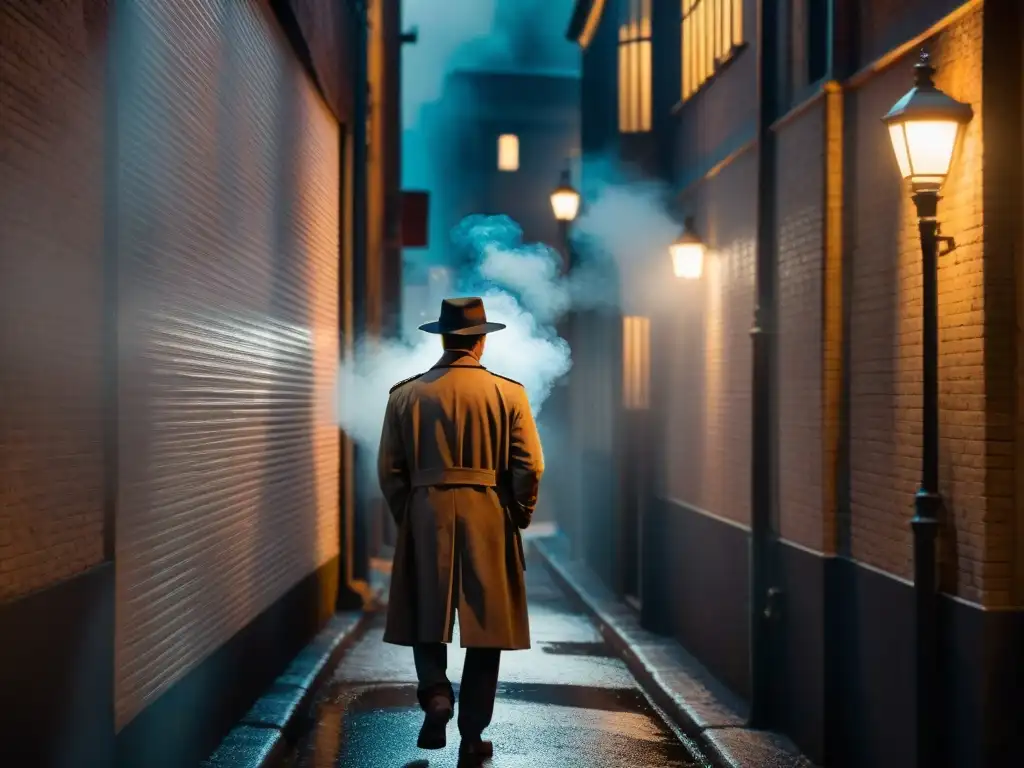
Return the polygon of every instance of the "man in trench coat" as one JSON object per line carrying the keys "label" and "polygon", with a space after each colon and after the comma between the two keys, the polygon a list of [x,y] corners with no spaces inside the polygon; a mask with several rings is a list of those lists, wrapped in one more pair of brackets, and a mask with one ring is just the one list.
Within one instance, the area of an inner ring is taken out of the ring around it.
{"label": "man in trench coat", "polygon": [[447,675],[447,644],[451,642],[456,614],[466,658],[459,699],[460,758],[471,764],[490,755],[493,747],[481,735],[492,719],[501,650],[529,649],[530,639],[524,576],[525,560],[520,531],[530,524],[543,471],[542,447],[523,385],[488,371],[480,362],[487,334],[506,326],[488,322],[481,298],[443,300],[439,321],[421,325],[421,330],[442,335],[443,356],[429,371],[397,384],[391,390],[380,441],[378,471],[380,486],[399,529],[393,568],[384,642],[412,647],[418,679],[418,698],[425,715],[417,745],[436,750],[446,746],[445,727],[454,714],[454,693]]}

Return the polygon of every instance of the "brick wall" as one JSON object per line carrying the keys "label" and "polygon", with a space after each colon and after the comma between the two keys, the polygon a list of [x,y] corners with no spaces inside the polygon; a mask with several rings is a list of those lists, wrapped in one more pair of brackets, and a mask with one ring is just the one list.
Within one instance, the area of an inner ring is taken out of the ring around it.
{"label": "brick wall", "polygon": [[671,315],[672,332],[680,341],[680,349],[666,366],[669,383],[667,454],[665,487],[669,496],[735,522],[749,523],[750,511],[751,350],[749,333],[753,318],[755,253],[756,189],[749,181],[756,176],[756,153],[747,152],[703,182],[694,193],[699,205],[695,212],[695,223],[709,248],[704,279],[693,286],[692,306]]}
{"label": "brick wall", "polygon": [[856,3],[855,32],[859,50],[858,61],[859,66],[864,66],[886,54],[892,49],[925,30],[959,8],[971,5],[980,5],[977,1],[951,0],[846,0]]}
{"label": "brick wall", "polygon": [[778,284],[777,346],[778,362],[778,434],[779,532],[784,538],[817,550],[826,549],[823,507],[824,458],[822,453],[824,408],[823,363],[824,215],[824,99],[820,99],[809,109],[779,127],[777,135],[778,175],[776,180]]}
{"label": "brick wall", "polygon": [[[694,173],[702,174],[751,139],[756,126],[757,94],[757,0],[747,0],[744,4],[744,38],[746,47],[715,78],[681,107],[680,127],[675,136],[674,161],[677,181],[684,183],[691,181]],[[661,54],[655,53],[660,66],[680,66],[674,61],[667,61]]]}
{"label": "brick wall", "polygon": [[102,4],[96,2],[7,0],[0,5],[0,335],[0,477],[0,602],[42,588],[98,564],[103,558],[102,462],[101,443],[102,374],[103,102],[102,43],[91,24],[102,21]]}
{"label": "brick wall", "polygon": [[[915,214],[908,193],[900,181],[887,134],[878,119],[911,85],[913,57],[907,57],[863,84],[851,97],[851,168],[847,176],[847,225],[850,236],[848,256],[852,261],[851,382],[851,547],[854,558],[902,577],[911,575],[911,505],[921,472],[921,261]],[[982,110],[981,99],[981,14],[978,10],[944,31],[931,47],[939,88],[973,105],[975,114],[945,187],[939,215],[945,231],[956,236],[957,249],[939,259],[939,282],[941,485],[947,509],[947,524],[943,526],[944,588],[971,600],[983,599],[986,550],[985,527],[1000,524],[986,496],[986,405],[983,363],[985,309],[981,153]]]}

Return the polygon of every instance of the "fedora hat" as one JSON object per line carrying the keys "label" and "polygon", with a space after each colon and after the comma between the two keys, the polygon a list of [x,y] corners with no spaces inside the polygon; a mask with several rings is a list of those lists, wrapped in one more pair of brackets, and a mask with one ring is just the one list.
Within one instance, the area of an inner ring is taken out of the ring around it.
{"label": "fedora hat", "polygon": [[485,309],[482,299],[477,297],[446,299],[442,301],[439,320],[420,325],[419,329],[428,333],[462,335],[469,336],[486,334],[506,328],[505,324],[487,321]]}

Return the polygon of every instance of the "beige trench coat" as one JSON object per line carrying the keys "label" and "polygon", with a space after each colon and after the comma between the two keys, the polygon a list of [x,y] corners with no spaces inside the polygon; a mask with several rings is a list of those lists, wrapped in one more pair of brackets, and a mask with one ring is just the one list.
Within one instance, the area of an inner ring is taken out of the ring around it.
{"label": "beige trench coat", "polygon": [[522,540],[518,529],[528,527],[536,504],[543,463],[542,447],[523,386],[486,370],[473,355],[462,352],[445,352],[440,361],[427,372],[397,385],[391,391],[383,426],[378,459],[379,483],[398,528],[384,642],[403,645],[425,642],[451,642],[457,614],[462,646],[512,650],[530,648]]}

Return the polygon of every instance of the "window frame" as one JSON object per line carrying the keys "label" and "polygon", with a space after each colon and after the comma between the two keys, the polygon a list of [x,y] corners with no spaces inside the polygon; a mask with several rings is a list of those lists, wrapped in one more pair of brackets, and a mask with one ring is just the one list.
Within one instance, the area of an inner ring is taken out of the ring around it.
{"label": "window frame", "polygon": [[[748,46],[744,35],[745,13],[744,0],[680,0],[679,40],[680,44],[680,106],[684,105],[708,87],[738,56]],[[727,31],[729,35],[728,45],[724,44]]]}
{"label": "window frame", "polygon": [[653,10],[654,0],[621,0],[616,48],[618,75],[617,91],[618,129],[619,134],[642,134],[651,132],[653,125]]}

